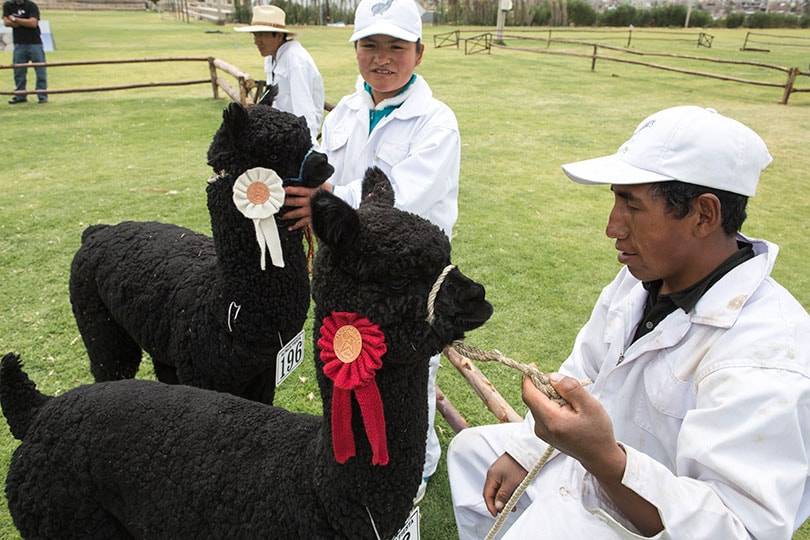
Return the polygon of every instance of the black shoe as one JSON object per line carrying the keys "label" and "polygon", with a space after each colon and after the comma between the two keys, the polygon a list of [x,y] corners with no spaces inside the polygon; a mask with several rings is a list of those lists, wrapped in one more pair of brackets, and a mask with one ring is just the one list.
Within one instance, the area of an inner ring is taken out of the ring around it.
{"label": "black shoe", "polygon": [[8,103],[13,105],[14,104],[24,103],[27,102],[27,99],[11,98],[8,102]]}

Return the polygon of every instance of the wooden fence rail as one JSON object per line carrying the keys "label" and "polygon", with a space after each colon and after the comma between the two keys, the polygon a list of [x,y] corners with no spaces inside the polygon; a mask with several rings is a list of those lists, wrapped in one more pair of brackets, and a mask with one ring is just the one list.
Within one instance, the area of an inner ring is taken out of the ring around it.
{"label": "wooden fence rail", "polygon": [[[749,46],[749,41],[756,45],[773,45],[782,47],[803,48],[810,48],[810,36],[784,35],[747,31],[743,44],[740,49],[741,51],[770,52],[770,49]],[[758,40],[757,37],[762,37],[776,39],[787,40],[789,41],[769,41]],[[797,43],[792,40],[804,40],[801,42]],[[751,40],[752,36],[755,39]]]}
{"label": "wooden fence rail", "polygon": [[455,46],[457,49],[459,46],[460,34],[460,30],[455,30],[453,31],[436,34],[434,36],[434,48],[440,48],[450,46]]}
{"label": "wooden fence rail", "polygon": [[[647,67],[660,70],[713,79],[765,87],[779,88],[783,90],[781,104],[787,104],[791,94],[797,92],[810,92],[810,88],[796,88],[795,84],[797,77],[810,77],[810,73],[805,72],[796,67],[788,67],[758,62],[727,60],[671,53],[642,52],[619,47],[583,41],[554,39],[550,42],[570,43],[592,47],[592,53],[584,53],[546,49],[538,49],[513,47],[493,42],[492,38],[485,38],[481,34],[468,39],[473,40],[477,43],[485,43],[487,47],[496,47],[507,50],[512,50],[542,54],[587,58],[591,60],[591,70],[595,71],[597,60],[601,60]],[[599,48],[640,56],[664,57],[714,63],[749,66],[780,71],[786,73],[787,77],[784,83],[761,81],[681,68],[654,63],[613,56],[599,55]],[[503,38],[524,40],[545,41],[545,39],[514,35],[510,35]]]}
{"label": "wooden fence rail", "polygon": [[[546,36],[543,40],[549,45],[558,38],[551,37],[555,34],[575,33],[602,34],[594,39],[606,40],[620,40],[625,41],[625,47],[631,47],[633,40],[662,41],[672,42],[677,41],[695,43],[696,47],[711,48],[714,36],[705,32],[692,32],[656,30],[641,28],[620,28],[544,27],[546,28],[514,29],[521,33],[537,34],[542,33]],[[449,46],[458,46],[461,39],[460,34],[465,33],[481,34],[481,29],[457,29],[452,31],[434,35],[434,47],[439,48]],[[487,32],[494,33],[495,29]],[[651,35],[656,37],[647,37]]]}
{"label": "wooden fence rail", "polygon": [[[258,99],[256,82],[249,75],[238,68],[220,59],[212,57],[166,57],[162,58],[127,59],[117,60],[99,60],[33,63],[0,65],[0,70],[22,67],[44,67],[48,68],[99,65],[180,62],[205,62],[209,65],[208,78],[189,80],[137,83],[80,88],[57,89],[18,91],[0,91],[0,95],[17,96],[26,96],[30,94],[61,94],[99,92],[145,88],[194,85],[199,84],[211,84],[214,99],[219,97],[218,90],[221,89],[230,99],[243,105],[254,103]],[[236,89],[225,79],[219,75],[218,70],[226,73],[237,80]]]}

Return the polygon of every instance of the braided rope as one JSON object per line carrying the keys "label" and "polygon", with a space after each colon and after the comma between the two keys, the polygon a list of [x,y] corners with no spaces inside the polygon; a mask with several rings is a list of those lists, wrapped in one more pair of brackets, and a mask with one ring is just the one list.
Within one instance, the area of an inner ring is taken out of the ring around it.
{"label": "braided rope", "polygon": [[435,303],[436,297],[446,277],[453,268],[456,266],[451,264],[446,266],[436,280],[428,295],[427,304],[427,321],[431,326],[435,320]]}
{"label": "braided rope", "polygon": [[314,266],[315,241],[311,224],[307,224],[304,230],[304,236],[307,243],[307,252],[306,256],[307,268],[308,275],[312,275]]}
{"label": "braided rope", "polygon": [[[469,345],[460,340],[453,342],[452,347],[460,354],[471,360],[487,362],[498,362],[521,372],[532,380],[533,384],[548,398],[562,406],[567,403],[551,384],[549,377],[532,364],[523,364],[507,357],[497,350],[488,351]],[[513,493],[486,536],[484,540],[493,540],[503,526],[506,520],[522,495],[551,457],[555,450],[554,446],[549,445],[545,452],[524,478]],[[583,386],[591,383],[587,380],[580,381]]]}
{"label": "braided rope", "polygon": [[468,345],[462,341],[455,341],[451,346],[462,355],[472,360],[488,362],[498,362],[521,372],[532,380],[533,384],[551,400],[561,405],[567,404],[551,384],[548,375],[542,372],[533,364],[523,364],[505,356],[499,350],[486,351],[474,346]]}
{"label": "braided rope", "polygon": [[555,449],[550,444],[545,452],[527,475],[521,482],[516,489],[505,506],[499,514],[498,517],[486,536],[484,540],[493,540],[500,530],[520,498],[534,479],[550,458]]}

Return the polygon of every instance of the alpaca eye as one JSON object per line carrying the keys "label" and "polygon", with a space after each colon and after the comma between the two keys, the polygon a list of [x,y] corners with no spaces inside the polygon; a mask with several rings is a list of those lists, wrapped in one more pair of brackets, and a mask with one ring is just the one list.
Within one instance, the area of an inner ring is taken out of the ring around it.
{"label": "alpaca eye", "polygon": [[277,162],[278,160],[278,156],[274,154],[271,154],[269,157],[269,161],[273,162]]}
{"label": "alpaca eye", "polygon": [[392,280],[386,284],[388,288],[394,291],[401,291],[405,289],[408,285],[408,280],[401,279],[399,280]]}

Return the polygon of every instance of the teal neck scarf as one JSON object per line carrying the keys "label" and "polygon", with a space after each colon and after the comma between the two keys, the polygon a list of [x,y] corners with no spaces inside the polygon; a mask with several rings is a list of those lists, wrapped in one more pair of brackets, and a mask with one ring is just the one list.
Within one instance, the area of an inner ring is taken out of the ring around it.
{"label": "teal neck scarf", "polygon": [[[404,100],[401,102],[386,106],[380,109],[373,108],[369,110],[369,135],[381,120],[390,114],[396,109],[400,107]],[[407,90],[416,80],[416,74],[413,74],[407,83],[396,93],[397,97]],[[372,88],[367,82],[364,82],[364,89],[373,99]]]}

